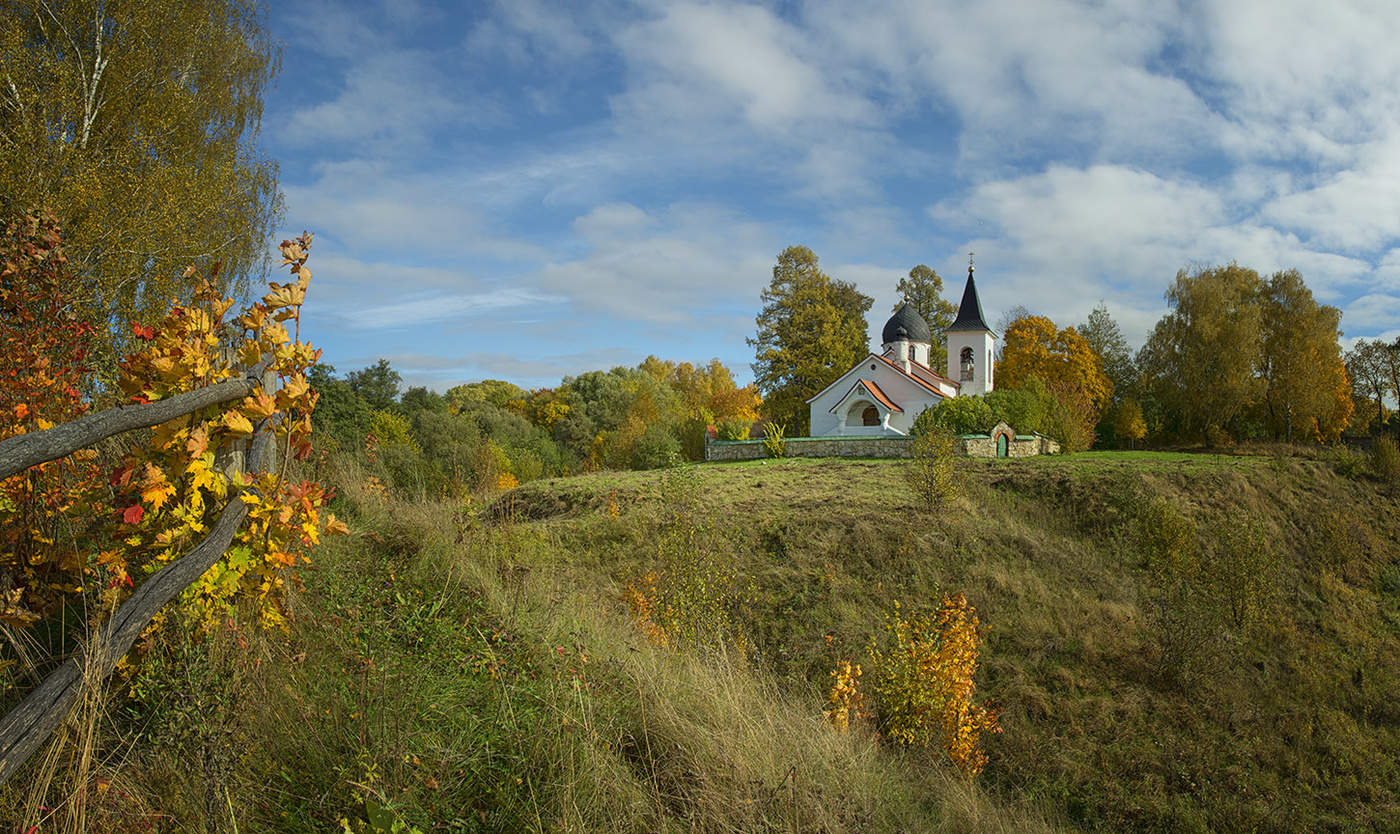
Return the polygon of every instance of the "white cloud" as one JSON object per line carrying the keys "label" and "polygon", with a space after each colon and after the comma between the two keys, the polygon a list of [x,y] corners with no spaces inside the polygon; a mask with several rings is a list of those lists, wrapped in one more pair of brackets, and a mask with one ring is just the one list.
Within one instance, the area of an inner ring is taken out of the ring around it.
{"label": "white cloud", "polygon": [[1360,335],[1379,333],[1383,331],[1393,331],[1400,322],[1400,295],[1377,293],[1368,293],[1352,301],[1345,306],[1342,326],[1348,333]]}
{"label": "white cloud", "polygon": [[815,119],[865,123],[875,118],[875,108],[863,97],[841,89],[822,70],[830,67],[807,35],[763,7],[737,4],[678,3],[666,6],[661,18],[633,25],[617,37],[631,65],[630,71],[641,79],[640,87],[629,94],[638,108],[652,112],[652,116],[673,115],[685,117],[699,108],[708,115],[737,115],[764,132],[788,133]]}
{"label": "white cloud", "polygon": [[387,304],[376,305],[343,312],[342,316],[349,325],[357,328],[370,329],[427,325],[450,319],[475,318],[513,308],[560,304],[565,300],[562,296],[544,294],[521,288],[499,288],[487,292],[459,295],[435,295]]}
{"label": "white cloud", "polygon": [[[698,317],[734,310],[756,308],[758,292],[765,285],[779,247],[770,230],[723,207],[704,204],[676,204],[655,215],[643,214],[634,207],[607,206],[594,209],[574,222],[592,234],[588,253],[577,259],[550,263],[528,278],[531,283],[568,296],[580,308],[614,317],[659,324],[694,323]],[[617,218],[625,218],[626,234],[617,234]]]}
{"label": "white cloud", "polygon": [[474,95],[470,87],[448,84],[435,56],[424,51],[400,49],[368,52],[356,57],[347,70],[342,89],[335,97],[297,109],[279,134],[281,140],[298,145],[353,144],[355,152],[399,153],[421,151],[435,131],[449,125],[459,131],[466,124],[478,125],[499,122],[502,116],[499,108],[483,96]]}

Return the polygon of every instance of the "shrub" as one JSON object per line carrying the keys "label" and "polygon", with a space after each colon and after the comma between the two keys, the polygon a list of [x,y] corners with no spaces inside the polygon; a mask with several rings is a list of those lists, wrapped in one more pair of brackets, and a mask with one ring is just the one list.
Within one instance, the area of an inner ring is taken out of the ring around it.
{"label": "shrub", "polygon": [[1373,472],[1385,482],[1393,486],[1400,486],[1400,450],[1393,439],[1387,436],[1378,438],[1371,452],[1370,462]]}
{"label": "shrub", "polygon": [[732,441],[745,440],[749,439],[752,421],[741,417],[732,417],[721,421],[717,427],[717,435],[719,440]]}
{"label": "shrub", "polygon": [[1367,461],[1366,456],[1349,446],[1341,445],[1332,452],[1330,457],[1335,471],[1341,476],[1353,479],[1361,477],[1366,469]]}
{"label": "shrub", "polygon": [[[952,434],[986,434],[995,423],[991,409],[983,398],[974,396],[946,398],[930,409],[921,414],[920,419],[928,414],[928,420],[943,427]],[[916,431],[919,426],[916,417]]]}
{"label": "shrub", "polygon": [[422,451],[412,434],[410,421],[400,414],[383,410],[376,410],[371,413],[370,424],[370,433],[382,448],[394,445],[402,445],[416,453]]}
{"label": "shrub", "polygon": [[973,702],[979,640],[977,613],[961,594],[944,598],[936,615],[923,614],[904,619],[897,602],[894,611],[887,615],[883,640],[871,644],[870,651],[879,726],[886,737],[898,745],[924,747],[941,746],[954,764],[965,776],[976,776],[987,760],[979,745],[981,732],[998,732],[997,713]]}
{"label": "shrub", "polygon": [[786,453],[785,425],[772,422],[765,424],[763,442],[766,454],[772,458],[784,458]]}
{"label": "shrub", "polygon": [[951,432],[942,426],[931,422],[923,426],[923,432],[915,434],[909,445],[910,456],[904,467],[905,477],[922,505],[931,512],[952,501],[956,496],[958,488],[955,469],[954,448],[956,440]]}
{"label": "shrub", "polygon": [[727,541],[704,522],[700,514],[700,487],[692,466],[680,464],[663,475],[659,497],[664,515],[654,536],[660,567],[625,585],[623,596],[638,630],[655,644],[675,648],[717,649],[723,642],[737,646],[742,653],[747,645],[736,614],[741,601],[741,579],[737,563]]}
{"label": "shrub", "polygon": [[859,688],[859,679],[862,674],[861,668],[858,664],[854,665],[847,661],[840,661],[831,673],[833,684],[828,696],[829,709],[823,711],[823,715],[836,730],[845,730],[850,726],[852,719],[862,717],[863,695]]}
{"label": "shrub", "polygon": [[1045,408],[1039,398],[1029,391],[1018,389],[998,389],[986,394],[984,398],[991,413],[991,421],[989,427],[999,421],[1003,421],[1020,433],[1044,432],[1045,426]]}
{"label": "shrub", "polygon": [[671,432],[661,425],[652,425],[647,428],[638,439],[635,445],[631,462],[632,468],[645,470],[665,468],[676,464],[684,460],[680,443]]}

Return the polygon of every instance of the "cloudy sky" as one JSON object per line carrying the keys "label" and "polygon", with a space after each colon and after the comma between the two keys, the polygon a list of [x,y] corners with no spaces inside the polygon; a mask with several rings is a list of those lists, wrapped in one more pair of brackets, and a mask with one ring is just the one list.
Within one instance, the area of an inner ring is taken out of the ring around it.
{"label": "cloudy sky", "polygon": [[921,261],[939,270],[956,300],[973,250],[982,300],[990,319],[1017,303],[1066,325],[1078,322],[1102,299],[1136,347],[1165,308],[1163,292],[1178,269],[1235,261],[1263,272],[1297,267],[1322,302],[1341,307],[1346,340],[1400,333],[1400,4],[1375,3],[980,0],[976,2],[561,2],[443,3],[403,0],[350,4],[294,0],[273,4],[271,24],[284,45],[282,72],[268,100],[261,142],[281,165],[287,232],[316,231],[308,333],[342,373],[387,357],[409,382],[439,388],[493,376],[539,387],[579,371],[636,363],[648,354],[692,362],[718,357],[748,380],[754,317],[778,251],[799,242],[815,250],[827,272],[876,298],[870,325],[878,333],[901,276]]}

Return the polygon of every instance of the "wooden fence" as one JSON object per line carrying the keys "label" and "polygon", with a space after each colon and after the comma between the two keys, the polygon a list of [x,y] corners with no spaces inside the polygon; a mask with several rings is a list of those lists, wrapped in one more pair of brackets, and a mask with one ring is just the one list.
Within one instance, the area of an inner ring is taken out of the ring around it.
{"label": "wooden fence", "polygon": [[[84,680],[105,681],[161,608],[205,574],[222,557],[248,514],[248,505],[240,499],[240,491],[253,491],[252,487],[231,491],[227,502],[206,536],[185,554],[147,578],[79,650],[44,680],[0,721],[0,785],[7,781],[62,723],[78,699]],[[231,379],[152,403],[116,406],[46,430],[19,435],[0,442],[0,481],[37,464],[56,460],[123,432],[152,427],[209,407],[240,400],[273,383],[265,362],[243,379]],[[274,451],[272,430],[279,416],[275,414],[258,422],[246,455],[241,450],[225,457],[229,469],[261,471]]]}

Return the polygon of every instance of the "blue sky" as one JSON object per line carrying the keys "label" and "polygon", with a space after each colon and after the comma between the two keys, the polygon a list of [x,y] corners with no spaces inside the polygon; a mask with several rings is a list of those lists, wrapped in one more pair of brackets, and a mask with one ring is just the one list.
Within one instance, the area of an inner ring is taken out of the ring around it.
{"label": "blue sky", "polygon": [[555,385],[563,375],[658,357],[699,362],[718,356],[747,381],[755,314],[778,251],[797,242],[815,250],[827,272],[876,298],[869,321],[876,334],[894,302],[897,280],[921,261],[940,271],[955,301],[974,250],[983,305],[991,319],[1017,303],[1066,325],[1078,322],[1102,299],[1136,347],[1166,308],[1162,293],[1178,269],[1234,261],[1264,272],[1297,267],[1321,301],[1342,308],[1345,341],[1400,333],[1400,4],[1376,3],[985,0],[979,2],[541,3],[534,0],[456,5],[403,0],[349,4],[297,0],[272,4],[271,24],[284,46],[282,72],[267,102],[260,143],[280,164],[288,233],[316,232],[305,332],[342,373],[387,357],[409,383],[438,388],[499,377],[530,386]]}

